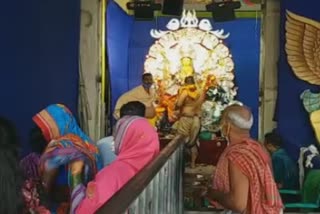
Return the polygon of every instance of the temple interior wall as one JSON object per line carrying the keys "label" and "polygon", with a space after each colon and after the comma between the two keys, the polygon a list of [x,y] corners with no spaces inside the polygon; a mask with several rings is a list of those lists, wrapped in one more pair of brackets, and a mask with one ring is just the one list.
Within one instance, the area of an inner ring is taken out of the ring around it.
{"label": "temple interior wall", "polygon": [[[101,47],[99,47],[100,44],[99,39],[101,19],[100,14],[100,0],[81,0],[81,21],[80,44],[80,67],[83,75],[85,94],[80,96],[86,96],[86,105],[84,106],[89,114],[87,118],[89,135],[94,138],[99,138],[103,131],[101,133],[101,121],[103,117],[100,110],[101,102],[99,89],[100,90],[101,85],[97,81],[100,75],[100,56],[99,52]],[[279,55],[279,39],[280,17],[280,0],[268,0],[263,8],[263,19],[261,39],[261,54],[260,77],[260,99],[261,103],[260,110],[260,116],[259,135],[261,139],[265,133],[273,129],[277,125],[273,120],[277,94],[277,63]]]}

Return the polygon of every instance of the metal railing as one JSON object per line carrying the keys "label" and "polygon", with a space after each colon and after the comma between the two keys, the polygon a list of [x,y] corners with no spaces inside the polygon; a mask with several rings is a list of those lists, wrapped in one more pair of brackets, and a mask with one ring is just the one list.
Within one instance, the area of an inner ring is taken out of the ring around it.
{"label": "metal railing", "polygon": [[120,214],[124,213],[135,214],[183,214],[183,157],[184,139],[180,136],[176,136],[173,140],[169,142],[167,146],[161,151],[159,155],[140,172],[134,177],[104,205],[95,213],[99,214]]}

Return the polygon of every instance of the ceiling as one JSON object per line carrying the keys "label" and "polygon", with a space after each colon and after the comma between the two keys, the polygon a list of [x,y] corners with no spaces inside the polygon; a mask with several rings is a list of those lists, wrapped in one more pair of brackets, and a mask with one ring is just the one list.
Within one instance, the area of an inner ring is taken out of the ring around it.
{"label": "ceiling", "polygon": [[[193,9],[197,11],[206,11],[206,10],[205,6],[211,2],[213,1],[211,0],[184,0],[184,9],[189,10],[193,10]],[[260,11],[261,9],[261,0],[247,0],[245,1],[249,1],[253,3],[252,5],[248,5],[244,3],[243,2],[241,7],[241,8],[236,11]],[[130,13],[127,8],[126,5],[128,2],[131,2],[131,0],[115,0],[116,3],[119,4],[122,9],[128,13]],[[163,0],[155,0],[156,4],[157,3],[163,4]],[[242,2],[245,0],[240,1]]]}

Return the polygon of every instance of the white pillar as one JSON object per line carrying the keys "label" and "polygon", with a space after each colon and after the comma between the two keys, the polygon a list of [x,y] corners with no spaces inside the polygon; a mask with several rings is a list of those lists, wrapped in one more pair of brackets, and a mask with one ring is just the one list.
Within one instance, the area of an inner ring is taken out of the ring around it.
{"label": "white pillar", "polygon": [[101,28],[100,7],[100,0],[81,0],[81,17],[80,50],[80,67],[84,81],[85,93],[82,93],[80,99],[88,102],[80,107],[86,108],[88,117],[86,118],[88,129],[87,131],[90,137],[96,140],[101,137],[101,119],[104,118],[102,114],[101,105],[101,94],[100,92],[101,84],[98,80],[101,74],[100,33]]}
{"label": "white pillar", "polygon": [[261,103],[260,114],[260,127],[259,131],[260,139],[263,139],[264,134],[270,131],[275,128],[276,124],[273,120],[275,110],[275,106],[277,97],[277,81],[278,63],[279,55],[280,25],[280,0],[267,0],[264,6],[262,22],[262,40],[261,75],[260,74],[261,80],[260,89],[261,95],[260,99]]}

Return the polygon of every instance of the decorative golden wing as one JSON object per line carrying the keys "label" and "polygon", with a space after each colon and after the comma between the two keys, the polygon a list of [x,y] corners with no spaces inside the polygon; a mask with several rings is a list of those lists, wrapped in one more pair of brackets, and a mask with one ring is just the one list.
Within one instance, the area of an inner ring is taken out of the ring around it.
{"label": "decorative golden wing", "polygon": [[320,85],[320,22],[315,21],[298,15],[291,12],[287,10],[287,18],[285,27],[286,31],[286,42],[285,49],[287,54],[288,62],[297,77],[312,84]]}

